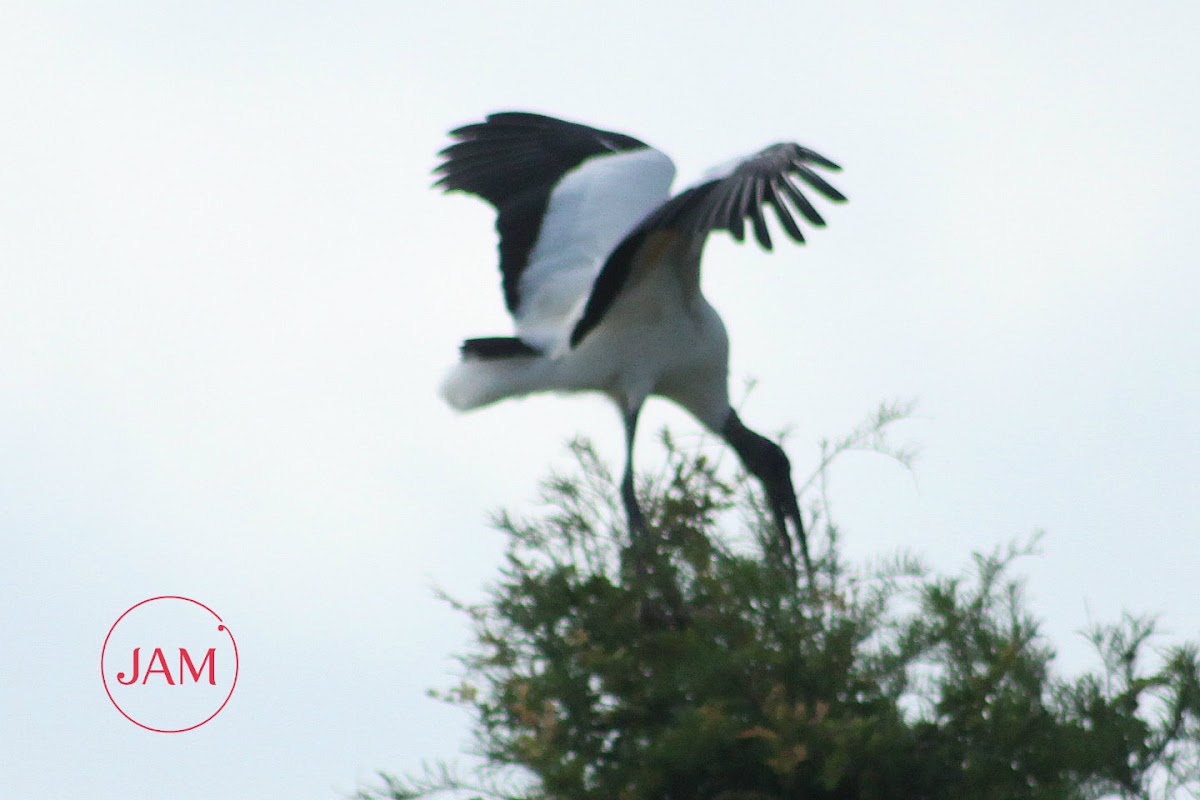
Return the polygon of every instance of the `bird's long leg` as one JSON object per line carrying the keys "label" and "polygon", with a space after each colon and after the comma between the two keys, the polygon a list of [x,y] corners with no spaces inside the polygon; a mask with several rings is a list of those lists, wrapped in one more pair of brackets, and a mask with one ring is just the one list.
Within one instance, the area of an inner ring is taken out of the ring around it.
{"label": "bird's long leg", "polygon": [[637,423],[640,412],[641,404],[626,404],[623,408],[626,454],[625,467],[621,485],[621,495],[628,521],[630,540],[630,553],[634,580],[642,591],[647,591],[650,583],[654,543],[636,497],[634,459],[634,447]]}
{"label": "bird's long leg", "polygon": [[641,407],[640,403],[627,405],[623,408],[626,440],[626,464],[621,486],[621,494],[630,527],[630,556],[634,582],[643,597],[638,613],[641,620],[649,625],[679,628],[686,624],[687,616],[680,591],[669,569],[657,574],[654,567],[657,560],[657,543],[651,534],[636,497],[634,461],[634,446],[637,422]]}
{"label": "bird's long leg", "polygon": [[810,585],[814,577],[803,521],[790,473],[790,462],[786,454],[777,444],[746,427],[731,409],[721,434],[737,453],[743,464],[762,484],[778,533],[788,568],[794,579],[796,570],[793,542],[788,530],[788,522],[792,524]]}
{"label": "bird's long leg", "polygon": [[636,498],[634,464],[634,445],[637,422],[641,407],[640,403],[633,407],[624,409],[624,417],[626,456],[625,469],[621,486],[621,494],[629,523],[631,538],[639,546],[645,544],[649,538],[649,534],[645,519]]}

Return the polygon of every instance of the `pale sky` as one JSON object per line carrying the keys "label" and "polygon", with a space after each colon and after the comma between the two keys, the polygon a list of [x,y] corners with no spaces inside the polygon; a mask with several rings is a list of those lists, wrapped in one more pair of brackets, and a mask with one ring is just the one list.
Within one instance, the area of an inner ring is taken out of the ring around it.
{"label": "pale sky", "polygon": [[[0,612],[0,794],[17,798],[85,792],[90,799],[344,797],[379,770],[413,770],[424,758],[452,758],[469,744],[467,717],[424,695],[451,682],[467,626],[433,596],[435,585],[472,600],[496,573],[502,539],[486,523],[494,509],[535,510],[538,484],[575,433],[590,435],[616,466],[621,450],[618,418],[600,399],[541,397],[459,417],[441,405],[434,390],[462,337],[509,332],[499,292],[490,208],[475,199],[431,192],[429,172],[448,129],[504,108],[540,111],[632,134],[671,154],[685,182],[711,165],[779,140],[798,140],[844,165],[836,182],[851,198],[803,248],[780,243],[773,255],[714,236],[706,255],[704,289],[731,331],[733,384],[758,379],[742,419],[769,433],[787,428],[798,474],[815,463],[818,439],[844,434],[883,400],[917,398],[922,413],[895,434],[922,449],[915,476],[869,454],[847,457],[832,478],[846,555],[865,560],[907,547],[946,571],[968,564],[969,555],[1045,529],[1044,555],[1021,563],[1031,601],[1069,674],[1090,665],[1079,629],[1130,612],[1159,614],[1169,641],[1200,638],[1200,468],[1198,278],[1200,10],[1194,3],[740,3],[569,3],[9,2],[0,11],[0,526],[4,547]],[[113,710],[99,681],[99,650],[110,624],[130,605],[157,594],[187,594],[216,609],[236,633],[243,669],[229,706],[201,730],[170,736],[141,731]],[[642,463],[654,464],[653,432],[668,422],[685,442],[698,438],[694,423],[659,401],[644,416]]]}

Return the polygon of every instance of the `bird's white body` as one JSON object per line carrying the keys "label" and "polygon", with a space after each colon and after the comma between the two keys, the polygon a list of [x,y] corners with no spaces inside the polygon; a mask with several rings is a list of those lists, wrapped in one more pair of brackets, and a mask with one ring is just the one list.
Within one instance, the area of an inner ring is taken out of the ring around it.
{"label": "bird's white body", "polygon": [[658,395],[675,401],[713,431],[718,431],[729,406],[727,391],[728,340],[720,316],[697,289],[679,282],[674,270],[654,270],[624,289],[603,321],[576,349],[559,350],[546,355],[498,360],[467,360],[454,365],[441,385],[442,396],[454,408],[466,411],[512,397],[547,391],[569,392],[596,391],[611,397],[623,411],[638,407],[647,396]]}

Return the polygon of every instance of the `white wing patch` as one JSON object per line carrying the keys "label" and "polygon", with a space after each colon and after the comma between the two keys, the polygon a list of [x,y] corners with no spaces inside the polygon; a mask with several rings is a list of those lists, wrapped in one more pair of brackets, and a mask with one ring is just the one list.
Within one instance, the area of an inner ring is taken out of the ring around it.
{"label": "white wing patch", "polygon": [[565,344],[574,321],[580,316],[596,276],[607,257],[633,227],[667,199],[676,168],[666,155],[652,148],[594,157],[566,175],[551,194],[537,240],[520,280],[520,305],[515,315],[517,333],[522,339],[544,351],[553,351]]}

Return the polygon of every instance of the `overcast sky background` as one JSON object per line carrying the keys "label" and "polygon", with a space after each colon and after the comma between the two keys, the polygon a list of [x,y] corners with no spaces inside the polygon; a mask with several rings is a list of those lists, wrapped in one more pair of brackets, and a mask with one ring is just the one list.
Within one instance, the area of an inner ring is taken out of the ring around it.
{"label": "overcast sky background", "polygon": [[[771,255],[715,237],[706,255],[705,290],[732,332],[732,380],[759,379],[741,415],[755,429],[792,431],[789,448],[800,473],[815,463],[818,439],[847,432],[884,399],[918,398],[922,412],[895,435],[922,448],[915,478],[880,457],[851,455],[833,473],[833,497],[850,558],[871,558],[908,546],[944,570],[966,565],[970,555],[1044,528],[1043,557],[1022,562],[1031,600],[1069,673],[1090,665],[1079,629],[1127,611],[1160,614],[1167,641],[1200,637],[1200,466],[1197,233],[1200,216],[1200,7],[1193,3],[722,3],[8,2],[0,10],[0,577],[0,792],[6,797],[281,798],[346,796],[380,769],[411,770],[424,758],[452,757],[467,743],[468,719],[423,694],[450,681],[467,627],[432,594],[434,584],[472,600],[495,573],[501,542],[486,522],[493,509],[535,510],[538,483],[575,433],[589,434],[615,464],[621,455],[619,419],[600,399],[541,397],[459,417],[442,406],[434,390],[461,337],[509,332],[498,289],[491,212],[481,201],[431,192],[429,172],[448,129],[502,108],[540,111],[634,134],[671,154],[684,182],[715,163],[775,141],[795,139],[844,164],[836,183],[852,198],[804,248],[782,245]],[[187,594],[221,613],[237,637],[243,672],[223,714],[198,731],[169,737],[138,730],[109,706],[96,669],[104,633],[129,605],[158,594]],[[685,442],[697,440],[697,426],[661,402],[648,408],[643,433],[670,423]]]}

